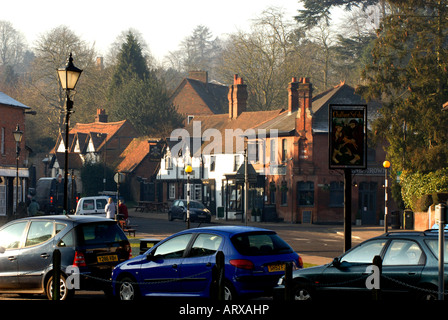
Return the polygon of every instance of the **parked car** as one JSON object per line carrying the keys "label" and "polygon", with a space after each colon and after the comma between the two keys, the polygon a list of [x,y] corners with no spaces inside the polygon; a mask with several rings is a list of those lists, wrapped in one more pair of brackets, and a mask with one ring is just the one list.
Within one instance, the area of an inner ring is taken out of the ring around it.
{"label": "parked car", "polygon": [[297,253],[273,231],[254,227],[236,226],[218,226],[184,230],[171,236],[160,242],[143,254],[116,266],[112,274],[112,280],[114,295],[122,300],[132,300],[144,296],[214,297],[216,290],[216,284],[213,280],[217,252],[222,251],[225,257],[224,288],[226,300],[231,300],[237,297],[260,296],[271,295],[273,287],[284,273],[285,263],[292,262],[296,268],[301,268],[303,264],[301,259]]}
{"label": "parked car", "polygon": [[91,196],[89,197],[84,197],[79,199],[76,210],[75,215],[94,215],[102,217],[106,217],[105,207],[110,197],[108,196]]}
{"label": "parked car", "polygon": [[75,293],[67,287],[67,266],[74,266],[79,268],[79,289],[86,290],[104,290],[110,293],[110,277],[113,266],[130,258],[131,250],[129,241],[117,223],[109,219],[89,216],[59,215],[32,217],[11,221],[0,228],[0,293],[46,294],[49,299],[52,299],[53,271],[53,253],[55,249],[59,249],[61,256],[61,273],[60,284],[62,301],[69,298]]}
{"label": "parked car", "polygon": [[[381,278],[379,277],[379,288],[382,299],[386,299],[390,297],[398,298],[402,297],[429,300],[438,298],[438,231],[429,230],[424,232],[392,232],[367,240],[348,251],[328,264],[299,270],[293,272],[292,288],[293,300],[316,300],[324,298],[343,299],[372,299],[373,294],[371,285],[367,286],[367,282],[374,281],[371,268],[375,256],[380,256],[382,260]],[[279,299],[284,298],[285,282],[284,276],[276,287],[274,296]],[[447,264],[448,258],[445,254],[445,274],[448,270]],[[448,283],[445,278],[445,289]]]}
{"label": "parked car", "polygon": [[[211,222],[211,213],[201,202],[193,200],[189,200],[190,222],[198,221]],[[179,199],[174,201],[168,212],[168,217],[169,221],[176,219],[181,219],[186,221],[187,215],[187,200],[183,199]]]}

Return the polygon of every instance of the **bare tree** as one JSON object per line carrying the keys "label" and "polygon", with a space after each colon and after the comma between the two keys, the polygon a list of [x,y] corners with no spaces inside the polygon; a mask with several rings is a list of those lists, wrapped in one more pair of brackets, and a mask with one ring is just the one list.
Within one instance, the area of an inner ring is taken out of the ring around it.
{"label": "bare tree", "polygon": [[8,65],[13,66],[17,65],[22,62],[24,52],[26,47],[23,35],[14,28],[11,22],[5,21],[0,21],[0,65]]}

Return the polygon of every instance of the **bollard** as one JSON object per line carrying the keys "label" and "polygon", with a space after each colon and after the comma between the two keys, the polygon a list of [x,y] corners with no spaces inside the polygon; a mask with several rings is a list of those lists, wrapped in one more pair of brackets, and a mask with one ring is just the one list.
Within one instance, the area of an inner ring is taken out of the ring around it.
{"label": "bollard", "polygon": [[55,249],[53,253],[53,286],[52,290],[53,290],[52,300],[60,300],[60,285],[61,263],[61,255],[60,250],[56,249]]}
{"label": "bollard", "polygon": [[225,299],[224,292],[224,270],[225,262],[224,255],[222,251],[218,251],[216,255],[216,259],[217,279],[217,287],[218,291],[217,295],[218,301],[222,301]]}
{"label": "bollard", "polygon": [[292,299],[292,264],[291,262],[287,262],[285,266],[285,276],[284,280],[285,290],[284,289],[285,295],[285,301],[291,301]]}

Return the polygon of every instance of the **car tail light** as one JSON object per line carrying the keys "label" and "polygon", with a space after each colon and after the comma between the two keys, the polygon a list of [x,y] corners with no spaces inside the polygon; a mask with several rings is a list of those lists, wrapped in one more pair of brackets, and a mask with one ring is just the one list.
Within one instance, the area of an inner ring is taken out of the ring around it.
{"label": "car tail light", "polygon": [[131,259],[132,257],[132,247],[129,245],[125,245],[125,249],[128,253],[129,254],[128,259]]}
{"label": "car tail light", "polygon": [[83,253],[78,251],[75,251],[75,256],[73,261],[73,265],[77,266],[78,267],[86,266],[86,264],[85,257]]}
{"label": "car tail light", "polygon": [[299,256],[298,260],[298,264],[297,267],[299,268],[303,268],[303,261],[301,257]]}
{"label": "car tail light", "polygon": [[252,261],[244,259],[233,259],[229,261],[231,265],[241,269],[245,269],[250,270],[254,269],[254,265]]}
{"label": "car tail light", "polygon": [[53,198],[54,197],[50,196],[50,204],[53,204]]}

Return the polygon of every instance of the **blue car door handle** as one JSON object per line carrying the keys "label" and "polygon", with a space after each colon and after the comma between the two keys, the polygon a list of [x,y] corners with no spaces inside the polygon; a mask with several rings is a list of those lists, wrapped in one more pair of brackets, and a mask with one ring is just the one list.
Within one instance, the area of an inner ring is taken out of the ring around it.
{"label": "blue car door handle", "polygon": [[40,255],[42,259],[43,257],[45,259],[49,257],[49,254],[47,253],[43,253]]}

